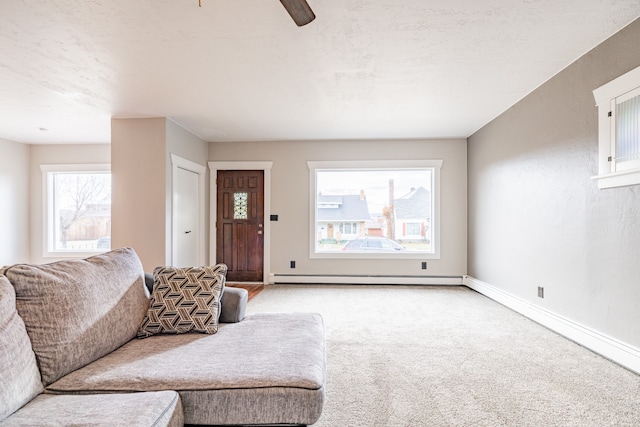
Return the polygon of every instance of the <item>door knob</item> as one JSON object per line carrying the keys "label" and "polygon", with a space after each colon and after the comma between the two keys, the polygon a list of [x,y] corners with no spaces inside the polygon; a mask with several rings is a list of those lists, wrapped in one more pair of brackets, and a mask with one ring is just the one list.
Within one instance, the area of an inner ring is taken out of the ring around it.
{"label": "door knob", "polygon": [[187,231],[185,231],[185,234],[187,234],[191,233],[191,230]]}

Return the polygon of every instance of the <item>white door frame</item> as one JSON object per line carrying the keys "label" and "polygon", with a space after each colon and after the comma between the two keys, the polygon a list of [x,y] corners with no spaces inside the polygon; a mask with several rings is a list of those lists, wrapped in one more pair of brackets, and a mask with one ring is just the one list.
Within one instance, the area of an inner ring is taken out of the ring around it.
{"label": "white door frame", "polygon": [[270,220],[271,176],[272,161],[210,161],[208,164],[210,171],[210,247],[209,251],[210,257],[210,264],[214,266],[216,262],[217,238],[217,232],[216,228],[217,218],[217,174],[218,170],[262,170],[264,173],[264,197],[263,212],[264,218],[263,261],[263,283],[268,283],[270,271]]}
{"label": "white door frame", "polygon": [[177,208],[175,190],[177,187],[177,169],[181,168],[197,174],[198,176],[198,205],[197,209],[198,215],[198,230],[196,231],[197,239],[197,266],[204,265],[205,257],[205,240],[204,236],[205,226],[205,199],[206,167],[171,153],[171,159],[172,167],[171,171],[172,177],[172,208],[171,213],[172,217],[171,222],[172,226],[171,239],[171,261],[172,265],[176,265],[177,261],[177,235],[178,231],[177,222]]}

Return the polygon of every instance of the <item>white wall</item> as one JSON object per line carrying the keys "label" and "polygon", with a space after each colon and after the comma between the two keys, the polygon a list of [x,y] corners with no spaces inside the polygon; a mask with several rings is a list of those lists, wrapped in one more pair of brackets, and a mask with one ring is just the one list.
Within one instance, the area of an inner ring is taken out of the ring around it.
{"label": "white wall", "polygon": [[[271,259],[270,272],[276,274],[340,274],[373,275],[466,275],[466,210],[466,139],[453,140],[415,140],[359,141],[252,142],[209,143],[209,161],[273,161],[271,176],[271,212],[265,212],[266,218],[270,214],[278,214],[278,222],[271,222]],[[444,159],[441,182],[442,205],[441,216],[441,260],[429,260],[427,270],[421,270],[421,260],[367,260],[311,259],[309,255],[309,173],[307,161],[336,160],[387,160],[424,159]],[[290,260],[296,260],[296,269],[290,269]]]}
{"label": "white wall", "polygon": [[[602,190],[590,178],[598,172],[597,110],[591,90],[640,65],[640,21],[636,21],[563,71],[468,139],[469,211],[469,275],[502,291],[617,340],[640,348],[640,186]],[[537,297],[537,286],[545,287],[544,300]]]}
{"label": "white wall", "polygon": [[29,146],[21,143],[0,139],[0,201],[0,227],[2,231],[0,239],[0,266],[30,261],[29,246],[29,151]]}
{"label": "white wall", "polygon": [[30,236],[31,263],[43,263],[55,261],[56,258],[43,258],[43,224],[44,220],[43,213],[43,194],[42,173],[40,168],[41,164],[75,164],[98,163],[111,163],[109,144],[75,144],[69,145],[62,144],[58,145],[30,145]]}

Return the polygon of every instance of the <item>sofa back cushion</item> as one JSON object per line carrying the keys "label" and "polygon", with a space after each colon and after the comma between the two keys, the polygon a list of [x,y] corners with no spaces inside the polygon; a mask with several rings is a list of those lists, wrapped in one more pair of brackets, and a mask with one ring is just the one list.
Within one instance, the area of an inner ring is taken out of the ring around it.
{"label": "sofa back cushion", "polygon": [[132,248],[123,248],[85,259],[65,260],[43,265],[20,264],[9,267],[5,273],[15,288],[17,311],[24,320],[42,376],[42,383],[47,386],[61,377],[113,351],[134,337],[146,313],[149,303],[149,294],[144,284],[144,273],[140,260]]}
{"label": "sofa back cushion", "polygon": [[17,312],[14,288],[5,276],[0,275],[0,407],[0,421],[10,415],[43,391],[43,387],[40,378],[40,374],[27,332],[23,321]]}

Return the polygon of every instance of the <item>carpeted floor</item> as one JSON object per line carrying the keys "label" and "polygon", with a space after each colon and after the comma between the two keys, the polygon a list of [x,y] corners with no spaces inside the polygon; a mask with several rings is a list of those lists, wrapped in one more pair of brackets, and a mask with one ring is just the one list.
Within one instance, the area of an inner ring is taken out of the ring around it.
{"label": "carpeted floor", "polygon": [[581,426],[640,426],[640,377],[477,293],[464,287],[293,285],[269,285],[249,303],[248,312],[312,311],[322,313],[325,322],[327,345],[327,397],[323,414],[315,427],[372,426]]}

